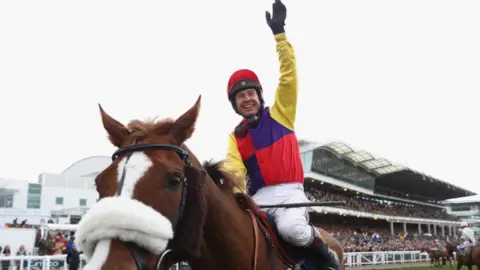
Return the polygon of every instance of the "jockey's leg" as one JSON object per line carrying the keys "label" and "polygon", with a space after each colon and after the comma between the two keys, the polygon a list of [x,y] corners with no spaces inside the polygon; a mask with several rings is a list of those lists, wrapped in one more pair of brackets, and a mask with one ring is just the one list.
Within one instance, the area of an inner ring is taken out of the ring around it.
{"label": "jockey's leg", "polygon": [[465,240],[463,243],[458,246],[457,247],[457,248],[460,253],[460,255],[464,256],[466,255],[467,249],[470,245],[470,241],[469,240]]}
{"label": "jockey's leg", "polygon": [[339,259],[336,253],[333,252],[333,250],[329,249],[327,243],[322,238],[319,232],[316,228],[311,226],[311,228],[313,232],[313,240],[309,247],[310,248],[320,254],[325,256],[331,264],[333,267],[334,265],[333,269],[337,270],[341,269]]}
{"label": "jockey's leg", "polygon": [[[309,223],[308,207],[300,207],[298,208],[279,208],[276,213],[276,222],[279,233],[285,241],[295,246],[302,247],[307,247],[326,260],[326,264],[336,270],[340,269],[337,255],[332,250],[328,248],[327,244],[321,237],[319,232],[313,227]],[[281,197],[284,194],[289,194],[284,203],[300,203],[309,202],[303,190],[303,186],[299,184],[293,185],[284,185],[280,187],[277,194],[274,195]]]}
{"label": "jockey's leg", "polygon": [[[275,186],[265,186],[267,187],[260,188],[252,197],[256,204],[261,205],[274,205],[279,204],[278,200],[275,196]],[[266,208],[264,209],[260,209],[271,215],[276,219],[276,212],[277,208]]]}

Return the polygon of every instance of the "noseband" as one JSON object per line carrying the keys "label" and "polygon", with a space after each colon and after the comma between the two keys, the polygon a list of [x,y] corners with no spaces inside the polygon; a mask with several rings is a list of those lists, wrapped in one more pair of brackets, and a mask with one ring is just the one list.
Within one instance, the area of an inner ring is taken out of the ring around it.
{"label": "noseband", "polygon": [[[120,179],[117,196],[120,196],[122,191],[124,182],[126,175],[126,170],[128,162],[133,154],[135,152],[159,150],[170,151],[176,152],[188,168],[192,166],[189,157],[188,152],[178,146],[170,144],[160,144],[156,143],[146,144],[137,144],[135,139],[132,144],[132,145],[117,149],[112,156],[112,160],[114,160],[121,155],[128,154],[122,171],[122,175]],[[149,268],[140,254],[145,252],[133,242],[125,242],[126,245],[132,254],[138,269],[141,270],[148,270]],[[186,202],[187,188],[187,180],[186,176],[183,181],[181,200],[178,211],[178,214],[174,223],[173,222],[174,229],[174,233],[183,214]],[[157,270],[165,260],[164,260],[167,254],[173,251],[169,248],[173,239],[169,241],[167,248],[159,257],[156,264]]]}

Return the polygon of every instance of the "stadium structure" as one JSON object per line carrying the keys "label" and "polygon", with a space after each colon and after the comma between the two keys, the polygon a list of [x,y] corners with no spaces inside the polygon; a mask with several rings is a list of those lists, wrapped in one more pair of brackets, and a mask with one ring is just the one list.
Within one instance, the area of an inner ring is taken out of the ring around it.
{"label": "stadium structure", "polygon": [[60,174],[50,173],[41,173],[37,181],[33,181],[14,179],[0,179],[0,226],[13,226],[15,223],[19,224],[23,222],[30,226],[40,225],[47,222],[51,223],[70,224],[74,224],[78,222],[84,214],[98,199],[94,180],[97,174],[107,167],[111,162],[111,158],[106,156],[92,156],[80,160],[71,165]]}
{"label": "stadium structure", "polygon": [[466,197],[450,199],[444,202],[446,206],[448,214],[456,216],[460,220],[466,221],[471,224],[474,229],[477,233],[480,233],[480,195],[474,195]]}
{"label": "stadium structure", "polygon": [[[334,197],[326,196],[330,198],[347,198],[351,204],[346,207],[312,207],[313,216],[322,223],[343,223],[364,225],[371,228],[389,228],[391,234],[413,232],[420,234],[428,233],[434,235],[453,235],[461,222],[451,214],[452,205],[446,207],[444,200],[474,195],[475,193],[417,171],[402,165],[393,164],[384,158],[376,158],[366,151],[356,151],[345,143],[337,142],[322,144],[301,140],[300,145],[302,161],[305,175],[305,189],[311,193],[314,189],[318,194],[310,194],[310,199],[324,200],[321,194],[338,194]],[[370,201],[380,206],[385,210],[390,210],[390,214],[380,214],[370,209],[363,210],[359,207],[352,207],[352,204]],[[415,216],[410,212],[414,209],[422,209],[431,216],[420,218]],[[391,210],[395,206],[401,206],[405,209],[402,213]]]}

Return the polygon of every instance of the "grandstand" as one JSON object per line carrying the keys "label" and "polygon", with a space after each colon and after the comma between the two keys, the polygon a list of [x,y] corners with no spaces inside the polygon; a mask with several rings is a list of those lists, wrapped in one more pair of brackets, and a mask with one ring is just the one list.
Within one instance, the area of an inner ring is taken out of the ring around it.
{"label": "grandstand", "polygon": [[446,200],[444,203],[446,207],[448,213],[457,217],[457,219],[470,223],[475,231],[480,234],[480,196],[478,195],[471,196],[465,197]]}
{"label": "grandstand", "polygon": [[380,194],[426,202],[438,203],[444,200],[468,196],[477,194],[472,192],[425,174],[406,167],[402,165],[394,164],[383,158],[375,158],[369,153],[365,151],[355,151],[349,146],[343,143],[337,142],[321,145],[304,141],[301,141],[301,148],[302,156],[306,157],[302,161],[306,162],[307,170],[335,178],[341,181],[353,184],[361,188],[365,188],[377,194]]}
{"label": "grandstand", "polygon": [[[312,221],[341,238],[348,251],[382,250],[396,248],[403,250],[418,250],[425,242],[420,241],[424,236],[435,237],[454,236],[460,222],[456,216],[450,214],[449,209],[442,201],[449,199],[474,195],[475,193],[398,164],[394,164],[383,158],[376,158],[366,151],[356,151],[346,144],[338,142],[326,144],[320,144],[302,140],[300,144],[302,160],[305,174],[305,187],[310,200],[342,200],[347,202],[346,207],[312,207],[311,212]],[[375,238],[382,239],[378,244],[364,245],[365,241],[369,242]],[[398,238],[410,238],[409,243],[399,244]]]}

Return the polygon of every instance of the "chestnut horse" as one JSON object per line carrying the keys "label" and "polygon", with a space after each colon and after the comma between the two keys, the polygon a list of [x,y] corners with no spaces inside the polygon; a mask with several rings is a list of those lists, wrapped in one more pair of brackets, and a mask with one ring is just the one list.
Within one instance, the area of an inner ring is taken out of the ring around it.
{"label": "chestnut horse", "polygon": [[461,269],[462,266],[465,266],[470,270],[472,269],[472,266],[477,266],[477,269],[480,269],[480,246],[478,245],[474,247],[471,247],[467,249],[467,254],[464,256],[462,256],[457,248],[457,245],[451,242],[450,241],[447,236],[446,242],[447,240],[447,245],[448,245],[452,248],[454,248],[456,252],[457,270]]}
{"label": "chestnut horse", "polygon": [[477,266],[477,270],[479,270],[480,268],[480,243],[479,245],[478,241],[476,246],[472,251],[472,257],[473,263]]}
{"label": "chestnut horse", "polygon": [[[207,166],[206,170],[218,177],[211,177],[202,167],[199,161],[183,143],[192,136],[200,107],[200,96],[195,105],[175,121],[167,119],[159,122],[134,120],[126,127],[100,109],[103,125],[107,132],[111,143],[119,149],[114,154],[112,164],[99,174],[95,180],[100,199],[87,213],[80,222],[76,234],[76,244],[90,260],[83,270],[98,269],[166,269],[178,261],[187,261],[193,269],[272,269],[283,270],[289,268],[280,255],[271,248],[271,236],[264,233],[264,227],[258,217],[260,214],[249,196],[234,196],[233,191],[235,180],[232,175],[221,170],[219,164]],[[321,234],[338,256],[343,267],[343,252],[339,243],[330,235],[322,229]]]}
{"label": "chestnut horse", "polygon": [[437,267],[441,267],[442,265],[446,265],[447,260],[449,263],[451,268],[453,267],[452,262],[450,258],[452,257],[453,259],[453,255],[454,254],[450,255],[451,253],[448,248],[449,247],[442,247],[438,250],[434,251],[429,247],[423,247],[422,249],[421,247],[421,252],[425,252],[428,253],[430,260],[430,267],[434,266]]}

